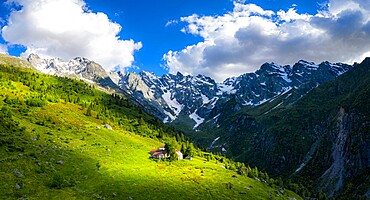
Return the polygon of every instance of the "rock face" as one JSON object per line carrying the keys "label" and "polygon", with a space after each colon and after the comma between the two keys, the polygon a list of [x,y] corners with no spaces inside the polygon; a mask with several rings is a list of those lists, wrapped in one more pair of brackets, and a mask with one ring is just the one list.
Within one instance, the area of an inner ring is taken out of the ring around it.
{"label": "rock face", "polygon": [[104,69],[103,67],[93,61],[81,57],[77,57],[67,62],[60,59],[59,58],[45,59],[40,58],[37,54],[30,54],[27,60],[39,71],[47,74],[59,76],[64,77],[77,78],[85,81],[89,83],[97,83],[103,86],[107,86],[114,87],[115,83],[112,80],[109,75]]}
{"label": "rock face", "polygon": [[345,109],[341,107],[338,113],[336,129],[333,132],[333,141],[332,154],[333,162],[329,168],[325,172],[321,177],[321,187],[326,189],[330,196],[331,196],[343,186],[345,169],[345,145],[348,141],[347,140],[350,131],[348,126],[349,122],[349,117],[347,113],[345,113]]}
{"label": "rock face", "polygon": [[[370,180],[368,176],[363,177],[364,174],[367,174],[370,169],[370,137],[367,132],[370,126],[370,122],[368,118],[369,115],[365,112],[339,107],[336,122],[333,123],[333,127],[330,132],[331,153],[329,162],[326,169],[319,179],[319,187],[330,196],[335,195],[338,191],[344,187],[348,187],[349,183],[357,185],[357,192],[369,188]],[[362,102],[367,104],[369,102]]]}
{"label": "rock face", "polygon": [[265,63],[254,73],[249,73],[236,77],[226,79],[223,83],[217,83],[212,79],[203,75],[191,76],[186,76],[180,73],[175,74],[167,74],[160,77],[148,72],[121,74],[118,84],[121,88],[131,95],[142,105],[146,107],[151,107],[151,113],[154,114],[165,123],[179,124],[183,127],[190,129],[196,130],[205,120],[214,118],[218,115],[222,115],[222,109],[227,101],[234,99],[238,104],[234,109],[235,112],[245,106],[255,107],[280,96],[294,89],[301,88],[302,95],[321,84],[333,79],[349,70],[352,66],[344,64],[333,64],[328,62],[324,62],[318,65],[302,60],[292,66],[283,66],[273,63]]}

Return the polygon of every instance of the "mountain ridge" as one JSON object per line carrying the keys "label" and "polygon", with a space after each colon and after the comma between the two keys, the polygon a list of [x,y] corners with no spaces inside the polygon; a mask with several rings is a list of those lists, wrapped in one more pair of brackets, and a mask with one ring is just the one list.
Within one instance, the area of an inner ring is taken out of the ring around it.
{"label": "mountain ridge", "polygon": [[76,78],[80,79],[91,84],[96,83],[104,87],[115,87],[114,78],[111,78],[109,73],[100,65],[86,58],[81,57],[77,57],[67,62],[59,58],[42,59],[36,54],[30,54],[27,59],[30,64],[34,66],[37,70],[46,74],[65,77]]}
{"label": "mountain ridge", "polygon": [[236,77],[227,78],[224,82],[218,83],[211,78],[200,74],[195,76],[188,75],[184,75],[179,72],[176,74],[165,74],[161,76],[157,76],[151,72],[142,71],[138,73],[106,72],[103,67],[96,63],[85,58],[78,57],[67,62],[57,58],[47,59],[41,59],[37,54],[30,54],[28,61],[38,70],[48,74],[60,76],[75,77],[90,83],[96,83],[101,86],[106,87],[118,87],[126,93],[130,95],[134,101],[146,108],[147,112],[151,113],[164,122],[172,124],[176,127],[189,132],[198,131],[198,127],[206,121],[215,117],[219,114],[213,110],[219,110],[229,100],[234,97],[238,104],[236,110],[245,106],[250,106],[254,107],[277,98],[293,89],[296,89],[305,84],[306,89],[301,89],[302,95],[321,84],[335,78],[349,70],[353,66],[340,63],[330,63],[326,61],[316,65],[315,63],[302,60],[291,66],[289,65],[282,66],[275,63],[264,63],[259,69],[252,73],[246,73]]}
{"label": "mountain ridge", "polygon": [[[254,73],[248,73],[235,77],[226,79],[223,83],[217,83],[211,78],[203,75],[191,76],[185,76],[180,73],[174,74],[166,74],[162,76],[155,76],[154,74],[146,72],[136,73],[129,73],[123,76],[119,84],[121,88],[136,97],[143,105],[150,104],[163,108],[161,116],[156,116],[165,122],[170,123],[174,122],[181,114],[194,122],[190,125],[194,131],[202,122],[208,118],[216,116],[208,116],[214,108],[222,105],[226,101],[234,96],[241,107],[246,106],[258,106],[277,97],[294,88],[297,88],[304,84],[311,83],[308,90],[318,86],[322,83],[333,79],[349,70],[352,66],[339,63],[335,64],[324,62],[318,65],[302,60],[292,66],[281,66],[274,63],[265,63]],[[133,84],[127,77],[133,76],[131,75],[136,74],[137,82],[140,77],[141,85],[146,88],[131,88],[126,86]],[[146,98],[141,95],[143,92],[151,98]]]}

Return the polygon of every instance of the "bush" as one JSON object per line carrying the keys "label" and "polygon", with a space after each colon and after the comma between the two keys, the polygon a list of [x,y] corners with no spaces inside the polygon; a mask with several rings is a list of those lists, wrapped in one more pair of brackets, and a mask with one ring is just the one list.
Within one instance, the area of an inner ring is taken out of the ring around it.
{"label": "bush", "polygon": [[49,186],[50,188],[54,188],[61,189],[63,186],[64,179],[63,178],[60,174],[55,174],[52,178],[50,183]]}
{"label": "bush", "polygon": [[49,188],[53,188],[60,189],[64,187],[71,187],[77,184],[76,183],[76,182],[72,177],[64,176],[60,173],[55,173],[57,174],[54,174],[49,185]]}
{"label": "bush", "polygon": [[28,106],[37,107],[42,107],[48,104],[47,103],[45,100],[44,100],[37,98],[30,98],[32,99],[28,99],[25,101]]}

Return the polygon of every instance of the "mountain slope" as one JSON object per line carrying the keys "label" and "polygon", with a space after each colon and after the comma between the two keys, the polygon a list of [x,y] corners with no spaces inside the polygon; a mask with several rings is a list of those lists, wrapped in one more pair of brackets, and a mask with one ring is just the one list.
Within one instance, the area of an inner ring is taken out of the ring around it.
{"label": "mountain slope", "polygon": [[[370,59],[366,58],[361,64],[355,64],[353,69],[332,81],[321,85],[302,97],[295,103],[291,103],[288,99],[295,95],[295,91],[255,108],[246,108],[218,119],[219,129],[212,129],[210,124],[207,129],[217,137],[221,137],[212,145],[219,151],[223,148],[227,149],[227,154],[240,161],[247,160],[254,165],[264,168],[270,173],[284,175],[299,181],[314,189],[323,191],[331,196],[336,195],[343,198],[360,198],[369,193],[370,179],[363,174],[369,174],[370,166],[370,115],[369,111],[370,101]],[[230,109],[237,105],[236,100],[230,100],[224,109]],[[349,196],[342,196],[344,193]]]}
{"label": "mountain slope", "polygon": [[1,54],[0,52],[0,64],[5,65],[3,64],[8,64],[16,66],[22,66],[22,67],[34,69],[34,66],[28,62],[29,61],[23,58],[21,58],[10,56],[5,54]]}
{"label": "mountain slope", "polygon": [[290,197],[301,198],[287,190],[282,192],[262,182],[243,176],[233,176],[237,172],[224,168],[232,166],[232,162],[224,158],[217,161],[204,159],[204,153],[199,151],[197,156],[191,161],[185,160],[174,162],[159,162],[149,159],[149,151],[162,145],[162,141],[177,137],[179,142],[185,142],[184,136],[164,125],[154,118],[142,112],[140,108],[130,103],[122,96],[106,94],[100,91],[92,89],[92,86],[82,82],[65,78],[45,75],[26,69],[0,65],[0,135],[0,177],[3,181],[0,185],[0,198],[5,199],[115,199],[211,199],[265,199],[269,198],[284,199]]}

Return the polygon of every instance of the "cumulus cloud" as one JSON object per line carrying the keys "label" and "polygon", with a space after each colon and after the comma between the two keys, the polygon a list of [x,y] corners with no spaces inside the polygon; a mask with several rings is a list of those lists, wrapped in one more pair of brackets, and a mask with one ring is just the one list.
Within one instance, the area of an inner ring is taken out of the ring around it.
{"label": "cumulus cloud", "polygon": [[369,1],[365,0],[332,0],[314,15],[298,13],[294,7],[287,10],[282,10],[275,12],[264,9],[254,4],[246,4],[239,2],[234,2],[234,10],[220,16],[199,16],[195,14],[191,16],[181,18],[181,21],[187,24],[181,32],[203,37],[204,41],[187,47],[179,51],[170,51],[162,57],[171,74],[179,71],[185,74],[205,74],[214,78],[218,81],[222,81],[226,78],[254,71],[265,62],[275,62],[283,65],[292,64],[301,59],[317,62],[327,61],[336,62],[348,62],[361,61],[365,55],[370,55],[370,20]]}
{"label": "cumulus cloud", "polygon": [[132,40],[123,40],[118,35],[122,28],[119,24],[110,21],[107,15],[101,12],[95,13],[87,9],[84,0],[8,0],[7,2],[19,5],[22,9],[12,11],[7,21],[7,25],[2,28],[2,37],[10,44],[19,44],[24,46],[28,49],[23,53],[23,57],[32,53],[36,53],[43,57],[58,57],[67,60],[80,56],[91,59],[103,65],[104,69],[111,70],[118,66],[122,68],[129,67],[134,61],[134,52],[143,46],[140,42],[136,43]]}

